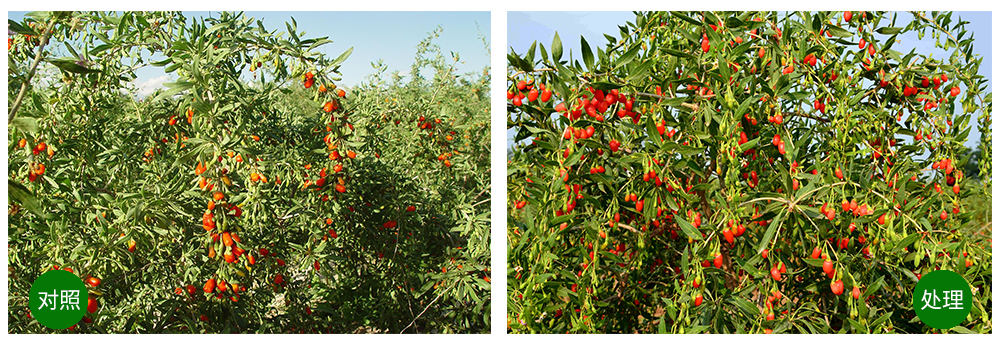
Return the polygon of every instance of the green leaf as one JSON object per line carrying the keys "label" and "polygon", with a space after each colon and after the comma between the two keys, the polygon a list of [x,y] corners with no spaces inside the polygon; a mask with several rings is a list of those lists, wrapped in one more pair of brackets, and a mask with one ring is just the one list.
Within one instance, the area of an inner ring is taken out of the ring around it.
{"label": "green leaf", "polygon": [[67,58],[61,58],[57,59],[51,59],[47,61],[66,72],[81,74],[96,73],[102,72],[100,70],[92,69],[79,65],[75,59]]}
{"label": "green leaf", "polygon": [[37,119],[33,117],[17,117],[11,121],[11,126],[15,127],[23,132],[29,133],[33,134],[38,132]]}
{"label": "green leaf", "polygon": [[920,233],[913,233],[908,236],[896,244],[896,245],[893,250],[895,252],[899,252],[899,251],[915,242],[920,237]]}
{"label": "green leaf", "polygon": [[558,63],[562,56],[563,50],[561,40],[557,31],[554,35],[551,47],[552,52],[553,62]]}
{"label": "green leaf", "polygon": [[870,328],[875,328],[882,324],[884,322],[889,319],[893,312],[889,312],[881,316],[877,319],[871,322],[869,325]]}
{"label": "green leaf", "polygon": [[42,211],[37,199],[28,189],[19,183],[9,179],[8,182],[8,189],[9,199],[18,201],[23,207],[38,216],[44,219],[50,219],[51,215]]}
{"label": "green leaf", "polygon": [[741,153],[746,151],[751,148],[756,147],[761,137],[757,137],[739,146],[739,150]]}
{"label": "green leaf", "polygon": [[827,31],[834,36],[841,37],[850,37],[854,34],[838,26],[830,25],[827,26]]}
{"label": "green leaf", "polygon": [[757,246],[756,253],[759,254],[766,248],[775,235],[778,227],[779,227],[786,213],[783,211],[775,218],[774,218],[763,236]]}
{"label": "green leaf", "polygon": [[187,90],[193,87],[195,83],[187,82],[183,82],[179,81],[172,83],[163,83],[164,86],[168,87],[168,89],[156,97],[152,102],[157,102],[170,97],[176,94]]}
{"label": "green leaf", "polygon": [[692,239],[697,241],[703,239],[702,234],[695,227],[680,216],[675,216],[674,218],[675,220],[681,228],[685,235]]}
{"label": "green leaf", "polygon": [[950,330],[958,333],[967,334],[974,334],[977,332],[972,331],[965,327],[959,325],[952,328]]}
{"label": "green leaf", "polygon": [[354,48],[352,47],[351,47],[345,51],[340,55],[332,62],[331,63],[332,66],[336,66],[340,65],[347,60],[349,56],[353,53]]}
{"label": "green leaf", "polygon": [[902,31],[902,28],[896,27],[883,27],[876,29],[876,32],[887,35],[896,34]]}
{"label": "green leaf", "polygon": [[684,59],[694,59],[694,56],[690,54],[677,50],[669,49],[665,48],[661,50],[670,55],[678,57]]}
{"label": "green leaf", "polygon": [[19,34],[25,35],[38,36],[37,32],[30,28],[22,26],[18,23],[12,20],[8,19],[8,29]]}
{"label": "green leaf", "polygon": [[620,67],[632,61],[638,54],[642,47],[642,44],[636,44],[623,54],[617,61],[615,68]]}
{"label": "green leaf", "polygon": [[583,60],[589,71],[594,71],[594,58],[592,50],[590,46],[587,42],[585,38],[581,35],[581,47],[583,58]]}

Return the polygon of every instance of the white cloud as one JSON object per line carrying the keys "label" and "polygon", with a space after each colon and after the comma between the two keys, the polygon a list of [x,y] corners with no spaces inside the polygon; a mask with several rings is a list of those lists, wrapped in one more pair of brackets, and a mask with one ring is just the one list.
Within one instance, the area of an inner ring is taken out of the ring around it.
{"label": "white cloud", "polygon": [[139,98],[143,98],[151,93],[158,88],[162,87],[164,82],[170,81],[168,75],[163,75],[142,82],[138,84],[137,90],[138,94],[137,95]]}

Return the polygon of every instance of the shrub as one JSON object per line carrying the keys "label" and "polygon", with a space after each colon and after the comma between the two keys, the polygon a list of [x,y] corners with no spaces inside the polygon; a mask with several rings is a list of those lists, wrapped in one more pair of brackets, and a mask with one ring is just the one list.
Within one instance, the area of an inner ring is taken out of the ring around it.
{"label": "shrub", "polygon": [[[334,59],[316,51],[330,39],[302,37],[293,20],[284,32],[270,31],[252,18],[224,11],[215,18],[190,19],[172,12],[76,13],[35,11],[11,28],[17,33],[11,52],[10,100],[26,85],[20,109],[12,111],[10,125],[9,333],[50,332],[32,319],[27,309],[29,284],[40,274],[52,268],[70,268],[82,278],[97,277],[101,283],[87,287],[100,306],[69,332],[301,333],[306,332],[488,332],[490,303],[489,262],[489,183],[488,112],[489,74],[458,74],[440,52],[431,33],[418,50],[413,69],[436,73],[432,81],[415,74],[407,81],[384,82],[384,67],[365,83],[349,90],[335,84],[352,47]],[[165,88],[141,99],[131,85],[136,68],[146,65],[161,66],[176,79]],[[38,51],[45,56],[43,66],[59,67],[53,78],[33,76],[31,62]]]}
{"label": "shrub", "polygon": [[[517,131],[508,166],[508,332],[832,333],[931,332],[917,320],[909,301],[920,275],[939,269],[956,270],[973,286],[972,313],[956,332],[991,332],[991,228],[971,228],[973,202],[990,201],[991,94],[978,70],[982,58],[971,55],[973,41],[964,23],[946,12],[904,14],[879,12],[740,12],[640,13],[596,51],[581,37],[580,60],[565,59],[558,34],[548,47],[535,43],[525,52],[508,53],[508,127]],[[921,51],[899,52],[892,49],[898,35],[913,32],[931,37],[951,55],[934,58]],[[970,152],[966,144],[974,118],[982,134],[982,185],[962,173]]]}

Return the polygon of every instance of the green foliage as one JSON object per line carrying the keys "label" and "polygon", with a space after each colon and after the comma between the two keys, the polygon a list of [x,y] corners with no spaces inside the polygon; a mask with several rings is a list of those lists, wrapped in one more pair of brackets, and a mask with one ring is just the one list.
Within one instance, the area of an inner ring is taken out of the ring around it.
{"label": "green foliage", "polygon": [[[982,165],[983,184],[962,174],[971,150],[966,147],[973,117],[978,116],[982,142],[989,142],[992,99],[985,78],[977,73],[982,57],[973,56],[971,34],[948,12],[920,13],[855,12],[848,23],[843,12],[660,12],[640,13],[602,46],[582,42],[582,60],[564,60],[559,36],[548,47],[535,43],[528,51],[508,53],[508,125],[519,142],[508,155],[508,331],[514,333],[616,332],[723,333],[923,333],[933,331],[918,321],[908,300],[920,275],[941,268],[963,274],[974,290],[972,315],[952,332],[991,333],[992,276],[989,210],[980,209],[990,196],[988,163]],[[898,35],[909,32],[928,33],[951,55],[936,58],[919,51],[901,52],[892,49]],[[551,101],[534,95],[542,89],[552,92]],[[834,294],[834,281],[843,283],[843,294]],[[824,257],[829,257],[833,271],[823,271]],[[992,159],[985,147],[980,163]]]}
{"label": "green foliage", "polygon": [[[18,34],[11,52],[10,98],[13,102],[23,83],[31,85],[8,130],[10,171],[9,252],[9,320],[11,333],[49,332],[30,317],[27,308],[29,283],[54,266],[104,280],[88,291],[101,307],[69,332],[110,333],[488,332],[490,308],[489,182],[488,74],[459,75],[439,62],[442,56],[419,50],[413,68],[435,73],[436,78],[385,83],[380,75],[349,91],[334,85],[352,48],[333,59],[315,51],[330,39],[302,37],[292,21],[283,32],[270,30],[243,14],[223,12],[216,18],[189,19],[175,12],[65,13],[32,12],[17,28],[53,28],[49,45],[30,46],[31,38]],[[162,66],[173,78],[165,90],[140,98],[131,86],[135,69],[148,64]],[[46,61],[64,61],[40,66],[42,75],[57,67],[56,78],[30,78],[30,62],[40,49]],[[221,286],[208,294],[202,290],[209,278]],[[422,43],[436,50],[432,36]]]}

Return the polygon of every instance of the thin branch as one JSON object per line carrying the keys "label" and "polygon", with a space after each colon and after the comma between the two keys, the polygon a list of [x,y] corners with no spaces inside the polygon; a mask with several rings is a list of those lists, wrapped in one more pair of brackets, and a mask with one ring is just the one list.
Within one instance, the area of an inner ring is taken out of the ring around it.
{"label": "thin branch", "polygon": [[54,16],[43,30],[42,34],[36,55],[29,69],[28,75],[26,77],[12,106],[8,115],[8,123],[11,123],[21,104],[26,93],[29,84],[35,73],[39,63],[42,59],[44,48],[47,43],[55,25],[56,17]]}
{"label": "thin branch", "polygon": [[536,69],[530,72],[520,71],[513,74],[508,77],[508,79],[513,79],[519,75],[529,73],[539,72],[543,72],[556,71],[555,69],[551,68],[539,68],[541,69]]}
{"label": "thin branch", "polygon": [[640,231],[635,228],[628,225],[617,223],[615,224],[620,228],[628,229],[629,230],[636,233],[641,233]]}
{"label": "thin branch", "polygon": [[421,317],[435,302],[439,300],[441,296],[442,296],[453,288],[456,284],[452,284],[448,289],[441,293],[418,314],[403,330],[401,330],[400,334],[404,333],[407,329],[414,325],[415,321]]}
{"label": "thin branch", "polygon": [[927,18],[917,11],[910,11],[911,14],[932,24],[939,30],[943,32],[951,38],[956,44],[958,43],[957,39],[953,36],[946,30],[940,26],[935,22]]}

